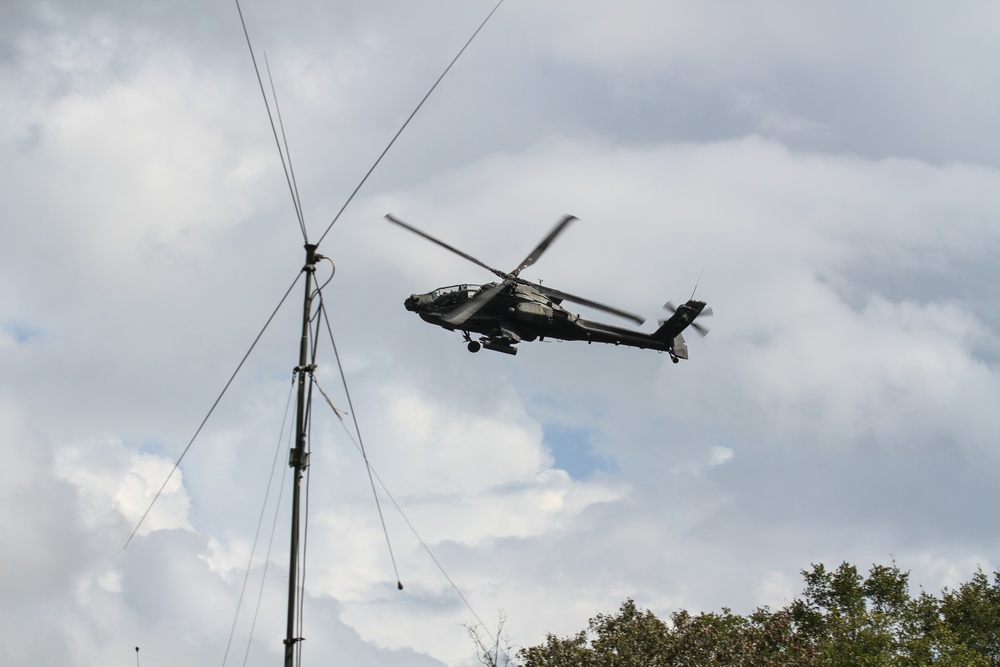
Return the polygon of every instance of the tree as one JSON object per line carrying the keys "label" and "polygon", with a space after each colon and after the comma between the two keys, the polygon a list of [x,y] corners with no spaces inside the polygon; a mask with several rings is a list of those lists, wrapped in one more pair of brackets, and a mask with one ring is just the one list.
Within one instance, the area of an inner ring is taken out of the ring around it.
{"label": "tree", "polygon": [[518,650],[518,657],[523,661],[523,667],[587,667],[596,666],[592,649],[589,645],[585,630],[572,637],[561,639],[552,634],[548,634],[544,644]]}
{"label": "tree", "polygon": [[977,570],[970,581],[963,584],[955,591],[945,591],[940,607],[944,626],[960,642],[972,650],[984,656],[992,667],[1000,667],[1000,573],[994,572],[992,584],[982,570]]}
{"label": "tree", "polygon": [[909,601],[908,586],[908,573],[901,572],[897,566],[873,566],[867,578],[863,577],[854,565],[844,562],[832,573],[821,564],[814,564],[811,570],[802,572],[806,585],[802,599],[795,600],[790,607],[792,617],[805,637],[816,646],[816,665],[855,665],[859,667],[879,667],[891,665],[901,653],[901,629]]}
{"label": "tree", "polygon": [[802,572],[805,584],[802,596],[775,613],[763,606],[746,616],[735,615],[726,607],[719,613],[692,614],[684,610],[674,612],[666,623],[628,598],[614,615],[599,614],[591,619],[587,629],[565,639],[548,634],[545,643],[518,651],[523,667],[949,667],[1000,667],[1000,574],[994,573],[992,581],[980,571],[954,591],[945,590],[940,598],[922,591],[915,599],[909,593],[909,574],[892,565],[873,565],[865,577],[855,566],[845,562],[832,571],[817,563]]}
{"label": "tree", "polygon": [[513,650],[509,637],[504,634],[504,626],[507,618],[502,610],[499,616],[495,635],[491,635],[480,625],[465,625],[467,632],[474,644],[478,660],[486,667],[506,667],[514,664],[511,658]]}
{"label": "tree", "polygon": [[599,615],[590,620],[590,631],[595,638],[590,642],[595,664],[611,667],[656,667],[666,664],[669,634],[666,624],[648,610],[640,611],[630,597],[621,606],[618,613],[612,616]]}
{"label": "tree", "polygon": [[518,657],[523,661],[523,667],[589,667],[596,664],[584,630],[571,637],[561,639],[552,634],[548,634],[544,644],[518,650]]}
{"label": "tree", "polygon": [[649,611],[640,611],[632,599],[627,599],[615,615],[599,614],[589,621],[589,632],[583,631],[572,637],[561,639],[549,634],[544,645],[522,649],[518,655],[524,662],[524,667],[584,667],[588,666],[627,667],[653,667],[670,664],[665,661],[669,631],[666,624]]}

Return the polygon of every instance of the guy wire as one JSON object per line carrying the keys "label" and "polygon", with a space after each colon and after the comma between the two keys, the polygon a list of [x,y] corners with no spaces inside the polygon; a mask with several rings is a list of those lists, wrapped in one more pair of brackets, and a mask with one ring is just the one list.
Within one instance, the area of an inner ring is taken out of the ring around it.
{"label": "guy wire", "polygon": [[318,240],[316,246],[320,245],[335,224],[361,188],[407,126],[450,70],[504,1],[499,0],[494,8],[475,31],[417,105],[384,149],[352,192]]}
{"label": "guy wire", "polygon": [[376,478],[381,487],[422,547],[490,639],[499,646],[499,638],[493,637],[485,624],[461,590],[447,572],[418,532],[368,459],[364,445],[356,413],[354,409],[342,364],[339,355],[327,312],[321,300],[321,310],[335,355],[342,380],[357,438],[351,433],[337,409],[324,391],[318,380],[315,380],[316,387],[324,397],[343,427],[349,438],[361,454],[365,463],[393,567],[397,577],[397,584],[399,589],[403,588],[396,563],[375,485]]}
{"label": "guy wire", "polygon": [[[258,596],[243,662],[243,667],[245,667],[248,661],[256,624],[263,596],[267,573],[270,562],[270,557],[276,532],[281,506],[281,501],[286,475],[280,475],[280,482],[277,502],[275,508],[270,537],[264,564]],[[288,436],[289,447],[294,441],[294,425],[290,425]],[[276,460],[280,450],[280,438],[277,452],[276,450]]]}
{"label": "guy wire", "polygon": [[271,469],[268,480],[252,546],[235,613],[233,623],[222,662],[223,667],[225,666],[235,632],[255,554],[268,501],[281,448],[283,435],[291,405],[291,401],[294,391],[294,377],[293,377],[286,403],[286,408],[280,430]]}
{"label": "guy wire", "polygon": [[381,506],[372,476],[372,470],[366,454],[360,429],[343,368],[325,306],[321,298],[320,310],[323,316],[341,377],[349,409],[358,437],[360,451],[364,460],[381,524],[386,541],[391,561],[397,580],[397,585],[400,590],[403,588]]}
{"label": "guy wire", "polygon": [[230,377],[175,463],[133,530],[122,549],[127,548],[163,491],[174,473],[189,450],[226,392],[283,304],[302,275],[300,271],[269,317]]}
{"label": "guy wire", "polygon": [[[290,175],[291,185],[294,203],[300,225],[304,235],[306,231],[301,203],[301,199],[299,194],[289,147],[278,100],[275,87],[265,51],[263,54],[274,101],[282,141],[284,145],[284,153],[287,158],[288,164],[288,173],[286,176]],[[304,241],[308,244],[308,238]]]}
{"label": "guy wire", "polygon": [[284,154],[265,91],[244,18],[239,0],[235,0],[242,26],[257,78],[269,119],[271,127],[290,191],[297,214],[300,228],[305,244],[309,242],[297,196],[297,192],[290,177]]}
{"label": "guy wire", "polygon": [[[376,480],[401,516],[414,536],[438,569],[489,638],[499,645],[499,639],[492,636],[486,625],[461,590],[447,572],[418,532],[368,459],[364,445],[359,424],[347,382],[346,377],[322,294],[322,287],[318,287],[316,291],[319,297],[319,304],[316,317],[322,315],[335,357],[357,438],[352,433],[316,377],[311,373],[310,394],[313,384],[334,412],[349,438],[361,454],[365,464],[393,568],[397,578],[397,585],[400,590],[403,588],[398,569],[375,484]],[[314,359],[317,347],[314,343],[313,348]],[[306,501],[308,507],[308,476]],[[306,516],[308,521],[308,510]]]}
{"label": "guy wire", "polygon": [[[365,457],[366,464],[369,471],[369,475],[374,477],[407,525],[414,536],[470,612],[489,637],[495,642],[499,640],[493,637],[478,614],[438,560],[420,535],[375,469]],[[338,411],[317,382],[317,387],[326,398],[327,402],[338,418],[347,435],[364,458],[364,449],[348,428]]]}

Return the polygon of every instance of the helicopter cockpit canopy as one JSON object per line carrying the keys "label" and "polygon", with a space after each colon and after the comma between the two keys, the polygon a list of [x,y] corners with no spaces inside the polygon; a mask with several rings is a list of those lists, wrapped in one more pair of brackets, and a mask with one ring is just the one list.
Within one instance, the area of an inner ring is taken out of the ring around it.
{"label": "helicopter cockpit canopy", "polygon": [[436,289],[429,293],[433,306],[438,307],[462,304],[472,299],[481,287],[477,285],[460,284]]}
{"label": "helicopter cockpit canopy", "polygon": [[475,285],[461,284],[436,289],[428,293],[412,295],[403,303],[407,310],[414,311],[438,310],[452,308],[468,302],[479,292],[481,286]]}

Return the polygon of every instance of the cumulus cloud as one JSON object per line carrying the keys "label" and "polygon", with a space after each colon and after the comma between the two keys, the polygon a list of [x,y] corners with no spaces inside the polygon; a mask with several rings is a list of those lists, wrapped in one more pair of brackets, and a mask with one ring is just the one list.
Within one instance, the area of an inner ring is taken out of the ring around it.
{"label": "cumulus cloud", "polygon": [[[317,271],[352,398],[346,399],[326,332],[318,340],[318,377],[351,432],[357,418],[376,481],[396,571],[357,442],[317,395],[312,425],[305,635],[307,660],[335,654],[360,664],[475,665],[463,623],[493,620],[504,609],[513,641],[524,645],[576,630],[629,595],[657,612],[784,605],[797,591],[798,571],[812,562],[896,562],[929,590],[998,564],[996,540],[981,531],[996,497],[999,293],[994,286],[1000,204],[995,109],[995,9],[758,3],[752,7],[635,1],[608,9],[599,3],[505,4],[421,111],[320,248],[333,259]],[[229,658],[245,653],[258,594],[262,600],[249,664],[265,664],[280,655],[287,590],[288,398],[298,343],[300,290],[293,289],[127,549],[122,545],[302,265],[302,244],[234,9],[109,3],[11,3],[0,31],[0,80],[6,88],[0,137],[0,281],[0,402],[4,663],[116,664],[142,646],[143,661],[202,662],[224,656],[244,580],[248,581]],[[365,170],[489,8],[477,5],[369,3],[328,7],[306,1],[291,7],[243,6],[258,52],[269,52],[311,239],[317,239]],[[650,332],[666,299],[704,298],[716,312],[708,338],[688,337],[691,359],[678,365],[650,351],[556,342],[522,344],[519,355],[467,354],[460,335],[428,326],[401,308],[404,297],[442,285],[491,281],[491,274],[380,220],[388,210],[501,270],[515,265],[566,212],[580,218],[524,277],[647,315]]]}

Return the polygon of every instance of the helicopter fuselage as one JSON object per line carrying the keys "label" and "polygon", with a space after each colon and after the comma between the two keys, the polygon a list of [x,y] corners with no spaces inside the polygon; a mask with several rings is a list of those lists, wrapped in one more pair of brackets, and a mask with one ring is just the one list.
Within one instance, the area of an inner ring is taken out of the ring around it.
{"label": "helicopter fuselage", "polygon": [[[546,286],[530,282],[520,277],[521,272],[534,264],[554,241],[576,218],[571,215],[564,216],[541,242],[510,272],[501,271],[413,226],[387,213],[387,220],[493,273],[503,281],[477,285],[463,284],[440,288],[424,294],[413,294],[403,302],[406,309],[417,313],[424,321],[449,330],[462,332],[471,352],[485,348],[513,355],[519,342],[548,338],[613,344],[668,352],[673,362],[688,356],[682,331],[690,326],[703,335],[708,331],[694,320],[700,315],[712,314],[704,302],[692,299],[676,308],[668,302],[665,306],[673,315],[650,334],[585,319],[563,307],[564,300],[643,324],[643,318],[617,308]],[[472,333],[479,334],[479,340],[472,340]]]}
{"label": "helicopter fuselage", "polygon": [[[407,310],[417,313],[425,321],[449,330],[463,332],[470,351],[478,351],[481,347],[510,354],[516,354],[515,344],[526,341],[550,339],[604,343],[656,350],[669,353],[672,359],[687,358],[687,349],[681,333],[697,316],[705,306],[704,302],[692,300],[678,308],[672,317],[653,333],[646,333],[585,319],[563,307],[559,299],[530,284],[518,282],[506,285],[482,307],[460,324],[448,322],[449,316],[482,293],[500,287],[501,283],[490,283],[479,286],[464,284],[436,289],[429,293],[412,295],[403,303]],[[472,340],[472,333],[481,335],[479,341]]]}

